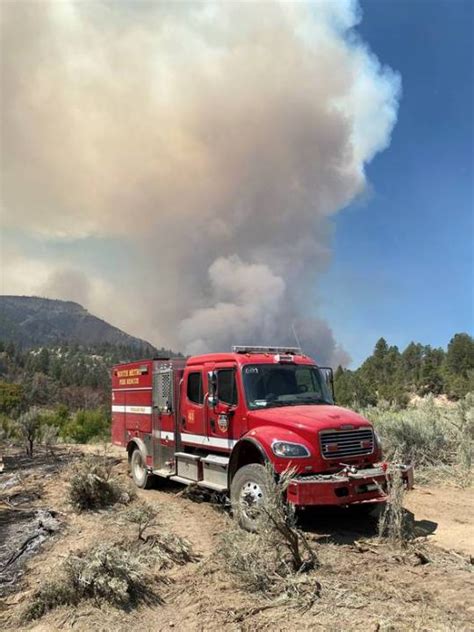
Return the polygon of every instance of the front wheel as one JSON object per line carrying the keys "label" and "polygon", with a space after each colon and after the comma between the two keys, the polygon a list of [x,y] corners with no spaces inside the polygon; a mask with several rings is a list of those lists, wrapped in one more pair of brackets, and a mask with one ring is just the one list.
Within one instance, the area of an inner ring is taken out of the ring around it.
{"label": "front wheel", "polygon": [[230,489],[231,502],[234,515],[237,519],[241,527],[254,533],[257,529],[257,522],[259,510],[264,504],[268,496],[268,475],[264,466],[259,464],[251,464],[243,467],[237,471],[232,481]]}
{"label": "front wheel", "polygon": [[149,474],[146,468],[146,465],[143,459],[142,454],[138,448],[132,452],[132,454],[130,462],[130,466],[132,477],[136,485],[140,488],[147,489],[151,487],[152,479],[152,475]]}

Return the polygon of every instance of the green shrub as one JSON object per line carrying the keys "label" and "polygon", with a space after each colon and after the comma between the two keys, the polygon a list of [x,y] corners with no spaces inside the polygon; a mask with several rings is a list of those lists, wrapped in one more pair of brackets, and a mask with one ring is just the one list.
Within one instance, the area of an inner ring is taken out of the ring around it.
{"label": "green shrub", "polygon": [[0,413],[11,414],[16,410],[20,410],[24,401],[24,391],[22,385],[3,381],[0,381]]}
{"label": "green shrub", "polygon": [[58,435],[62,436],[65,428],[70,421],[70,415],[67,406],[60,404],[55,409],[46,411],[42,411],[41,416],[42,424],[45,425],[54,427],[57,429]]}
{"label": "green shrub", "polygon": [[6,415],[0,412],[0,440],[5,441],[9,441],[15,438],[15,425],[12,419]]}
{"label": "green shrub", "polygon": [[61,431],[61,435],[63,439],[72,441],[76,443],[87,443],[93,440],[97,441],[110,439],[110,420],[108,415],[103,409],[96,409],[94,410],[82,410],[76,413],[75,417],[66,422]]}
{"label": "green shrub", "polygon": [[35,444],[40,440],[41,432],[41,416],[38,407],[31,407],[31,408],[14,421],[14,430],[15,434],[20,440],[24,444],[27,456],[31,458],[33,457]]}

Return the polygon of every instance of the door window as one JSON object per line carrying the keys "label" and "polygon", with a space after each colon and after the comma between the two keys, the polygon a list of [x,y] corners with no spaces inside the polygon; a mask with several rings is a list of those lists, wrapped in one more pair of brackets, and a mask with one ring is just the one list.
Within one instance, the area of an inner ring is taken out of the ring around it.
{"label": "door window", "polygon": [[196,372],[188,374],[187,385],[187,396],[190,401],[197,404],[203,404],[203,398],[202,377],[201,372]]}
{"label": "door window", "polygon": [[238,400],[237,397],[237,388],[235,374],[235,369],[222,369],[217,372],[217,382],[218,384],[217,388],[219,400],[230,405],[236,405]]}

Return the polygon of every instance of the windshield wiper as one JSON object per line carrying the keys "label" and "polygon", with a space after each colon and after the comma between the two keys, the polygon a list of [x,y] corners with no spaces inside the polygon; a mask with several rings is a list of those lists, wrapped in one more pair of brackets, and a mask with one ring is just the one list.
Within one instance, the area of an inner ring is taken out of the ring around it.
{"label": "windshield wiper", "polygon": [[289,401],[274,401],[268,402],[266,408],[274,407],[278,407],[289,406],[300,405],[298,404],[302,403],[296,400],[291,400]]}
{"label": "windshield wiper", "polygon": [[300,398],[299,403],[309,403],[324,404],[328,404],[331,403],[322,398],[311,396],[304,396]]}

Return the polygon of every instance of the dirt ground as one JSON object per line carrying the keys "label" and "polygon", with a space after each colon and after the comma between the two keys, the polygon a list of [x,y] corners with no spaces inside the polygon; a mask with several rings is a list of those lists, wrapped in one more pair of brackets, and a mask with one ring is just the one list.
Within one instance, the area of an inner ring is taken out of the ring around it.
{"label": "dirt ground", "polygon": [[[66,501],[69,462],[80,456],[76,450],[63,453],[54,464],[23,465],[15,470],[13,458],[0,476],[0,527],[4,536],[0,542],[0,563],[5,577],[5,564],[12,556],[5,543],[9,540],[15,550],[21,549],[21,537],[32,537],[26,532],[14,539],[12,525],[21,524],[23,515],[31,516],[24,521],[45,531],[40,542],[20,557],[16,576],[10,575],[3,585],[3,599],[0,606],[0,628],[7,630],[29,629],[42,632],[67,629],[123,632],[135,628],[145,631],[186,630],[252,631],[257,630],[423,630],[474,630],[474,581],[472,576],[474,548],[473,489],[419,487],[407,495],[406,506],[414,515],[418,536],[414,544],[404,550],[393,549],[377,540],[375,526],[352,511],[332,510],[303,512],[300,523],[322,564],[313,573],[315,588],[320,585],[320,596],[309,610],[301,611],[287,603],[273,605],[261,595],[246,592],[238,587],[217,554],[221,534],[234,526],[225,509],[212,501],[198,502],[186,497],[182,487],[161,481],[155,489],[138,491],[138,497],[154,506],[158,512],[159,529],[174,533],[189,540],[200,561],[166,571],[167,583],[157,583],[157,590],[164,601],[162,605],[143,605],[130,612],[86,602],[77,607],[61,607],[28,625],[20,624],[19,616],[35,589],[54,575],[67,554],[103,540],[119,542],[128,534],[119,517],[124,508],[117,507],[99,512],[75,514]],[[118,478],[129,480],[121,451],[115,469]],[[46,510],[55,522],[51,527],[39,512]]]}
{"label": "dirt ground", "polygon": [[465,553],[474,557],[474,489],[439,488],[425,487],[419,487],[407,494],[405,507],[414,513],[418,521],[426,520],[435,524],[434,529],[429,537],[429,541],[446,549]]}

